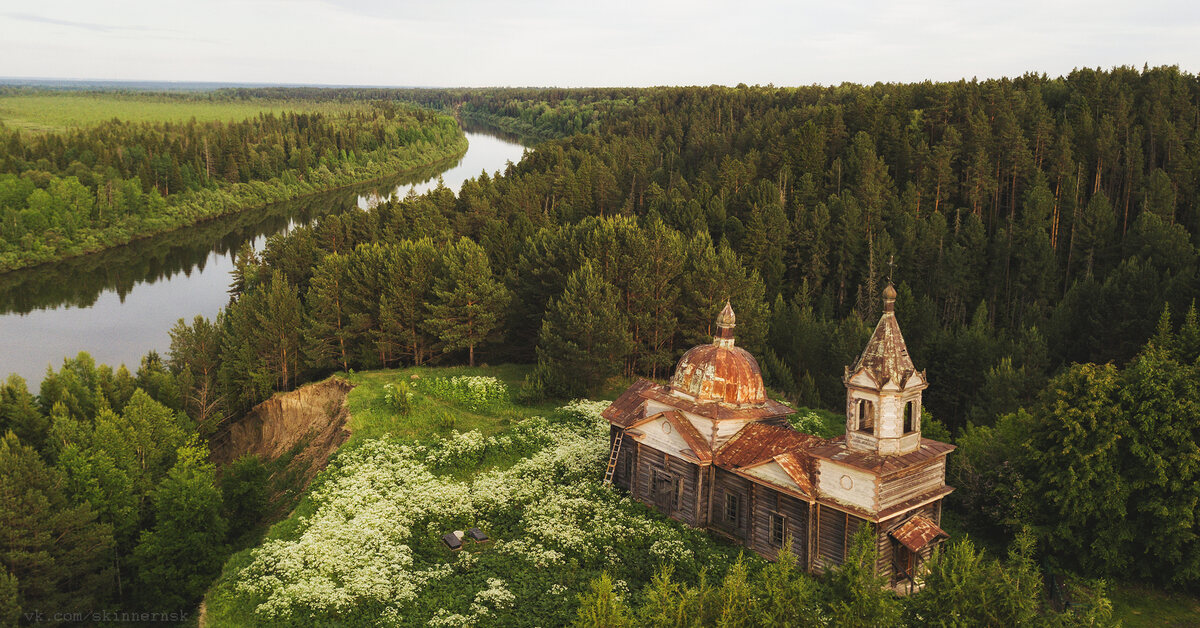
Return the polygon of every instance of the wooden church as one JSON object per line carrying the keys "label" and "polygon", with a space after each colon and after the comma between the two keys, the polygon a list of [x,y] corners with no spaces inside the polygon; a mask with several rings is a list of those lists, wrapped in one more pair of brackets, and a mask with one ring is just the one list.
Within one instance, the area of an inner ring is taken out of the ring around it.
{"label": "wooden church", "polygon": [[884,311],[862,355],[843,373],[846,390],[846,433],[830,441],[796,431],[786,421],[792,409],[766,396],[759,366],[752,355],[734,344],[735,316],[728,302],[718,318],[713,343],[694,347],[682,356],[668,386],[639,379],[602,413],[611,424],[611,456],[605,480],[629,491],[633,497],[690,526],[708,529],[773,560],[788,539],[801,564],[813,573],[842,564],[856,531],[866,525],[873,531],[878,549],[877,572],[900,590],[917,584],[917,568],[947,536],[940,528],[942,499],[954,489],[945,485],[945,459],[954,446],[921,437],[921,399],[928,382],[911,360],[894,313],[895,290],[890,284],[884,291]]}

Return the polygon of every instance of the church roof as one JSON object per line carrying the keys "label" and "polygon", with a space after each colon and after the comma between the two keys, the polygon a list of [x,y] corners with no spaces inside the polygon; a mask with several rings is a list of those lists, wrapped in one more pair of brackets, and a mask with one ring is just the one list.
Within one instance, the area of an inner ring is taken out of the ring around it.
{"label": "church roof", "polygon": [[917,515],[912,517],[893,530],[889,534],[911,551],[917,552],[939,538],[949,538],[947,534],[930,519],[922,515]]}
{"label": "church roof", "polygon": [[708,442],[688,419],[680,412],[676,410],[669,410],[652,415],[631,424],[629,428],[636,428],[643,424],[662,418],[666,420],[673,425],[675,430],[686,443],[695,457],[702,462],[712,461],[712,450]]}
{"label": "church roof", "polygon": [[734,468],[752,466],[773,459],[777,456],[787,453],[798,453],[802,455],[807,449],[825,442],[822,438],[800,432],[788,426],[773,425],[762,423],[752,423],[744,427],[723,446],[718,450],[716,458],[718,465]]}
{"label": "church roof", "polygon": [[734,405],[749,405],[765,403],[766,396],[760,368],[753,356],[740,347],[710,344],[696,346],[684,354],[678,363],[671,382],[674,389],[684,392],[701,402],[716,402]]}
{"label": "church roof", "polygon": [[761,404],[767,400],[760,368],[753,356],[742,348],[735,346],[734,331],[736,317],[728,301],[716,320],[717,331],[711,344],[698,345],[685,353],[678,362],[671,383],[673,389],[685,393],[700,402],[718,402],[737,406]]}
{"label": "church roof", "polygon": [[889,283],[884,292],[884,311],[874,331],[863,352],[849,369],[846,375],[847,380],[863,371],[869,374],[877,386],[882,387],[891,382],[901,389],[905,388],[910,378],[917,372],[910,356],[894,312],[895,290]]}
{"label": "church roof", "polygon": [[660,385],[645,379],[638,379],[602,412],[601,416],[618,427],[627,427],[645,417],[645,407],[648,401],[654,401],[685,412],[706,418],[720,420],[731,419],[756,420],[789,415],[795,410],[777,401],[768,398],[761,404],[734,407],[726,404],[714,402],[700,403],[672,393],[671,386]]}
{"label": "church roof", "polygon": [[850,449],[846,445],[846,436],[842,435],[809,450],[809,454],[814,457],[828,460],[849,466],[880,476],[886,476],[924,463],[946,455],[955,449],[954,445],[921,437],[919,447],[910,453],[900,454],[881,455],[873,451],[862,451]]}

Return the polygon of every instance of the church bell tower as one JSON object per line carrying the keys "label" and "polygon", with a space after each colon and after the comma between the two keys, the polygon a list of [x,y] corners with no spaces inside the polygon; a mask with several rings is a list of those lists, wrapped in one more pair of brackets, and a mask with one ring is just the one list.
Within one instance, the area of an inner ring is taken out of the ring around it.
{"label": "church bell tower", "polygon": [[850,450],[881,455],[896,455],[915,452],[921,445],[920,425],[922,392],[928,385],[924,371],[917,371],[910,357],[895,316],[895,301],[898,294],[890,282],[883,292],[884,311],[865,349],[853,365],[846,368],[843,379],[847,391],[846,404],[846,445]]}

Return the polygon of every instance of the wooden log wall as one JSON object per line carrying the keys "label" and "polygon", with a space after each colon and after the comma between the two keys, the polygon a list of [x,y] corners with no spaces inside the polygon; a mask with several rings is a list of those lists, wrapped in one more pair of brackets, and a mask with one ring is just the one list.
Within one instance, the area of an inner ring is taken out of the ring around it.
{"label": "wooden log wall", "polygon": [[[699,496],[699,465],[669,455],[646,445],[639,445],[635,478],[637,490],[631,492],[635,498],[673,518],[695,527],[699,526],[698,514]],[[679,478],[683,485],[679,502],[676,506],[671,498],[657,498],[652,485],[656,471],[663,477],[672,477]],[[628,444],[635,444],[633,440],[629,439]]]}
{"label": "wooden log wall", "polygon": [[861,525],[873,525],[863,519],[831,507],[818,504],[817,552],[814,563],[814,570],[818,572],[841,565],[844,561],[854,536]]}
{"label": "wooden log wall", "polygon": [[917,468],[907,470],[884,479],[880,485],[879,508],[884,509],[939,488],[945,485],[945,458],[943,457]]}
{"label": "wooden log wall", "polygon": [[748,543],[749,547],[761,555],[772,560],[776,559],[782,546],[776,545],[771,537],[770,519],[772,514],[782,515],[785,519],[784,535],[791,540],[792,552],[797,556],[799,565],[807,565],[809,506],[807,502],[779,492],[763,485],[754,484],[753,487],[754,505],[752,516],[753,528]]}
{"label": "wooden log wall", "polygon": [[[613,478],[613,485],[632,492],[633,471],[637,450],[637,442],[631,437],[626,436],[623,440]],[[613,425],[610,435],[609,450],[611,455],[612,443],[620,429]]]}
{"label": "wooden log wall", "polygon": [[[752,483],[746,479],[716,467],[713,478],[712,505],[711,518],[709,522],[709,526],[745,542],[749,535],[750,488]],[[726,494],[738,495],[740,502],[740,513],[737,521],[728,521],[726,514]]]}

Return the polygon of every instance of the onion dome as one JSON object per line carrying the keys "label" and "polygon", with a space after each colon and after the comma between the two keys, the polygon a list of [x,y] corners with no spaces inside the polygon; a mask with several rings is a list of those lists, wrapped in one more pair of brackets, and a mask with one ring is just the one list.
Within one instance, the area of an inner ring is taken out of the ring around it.
{"label": "onion dome", "polygon": [[908,351],[894,312],[894,304],[897,294],[895,288],[889,283],[883,292],[884,311],[875,329],[862,354],[848,370],[848,378],[861,371],[867,371],[880,387],[891,382],[903,389],[916,370]]}
{"label": "onion dome", "polygon": [[748,352],[734,344],[735,315],[728,301],[717,319],[717,331],[711,344],[696,346],[685,353],[677,364],[671,383],[673,389],[691,396],[699,402],[715,402],[740,406],[759,404],[767,402],[760,369],[754,357]]}

